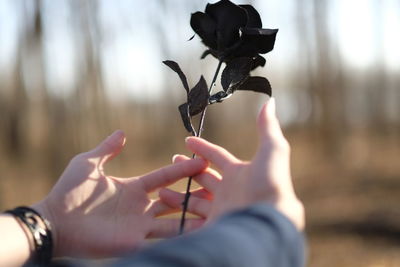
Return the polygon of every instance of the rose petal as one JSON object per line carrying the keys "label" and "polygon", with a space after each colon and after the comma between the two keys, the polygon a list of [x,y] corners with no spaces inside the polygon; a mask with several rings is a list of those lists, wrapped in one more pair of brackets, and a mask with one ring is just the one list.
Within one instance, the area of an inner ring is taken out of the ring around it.
{"label": "rose petal", "polygon": [[242,40],[244,44],[244,45],[248,46],[252,48],[256,48],[258,53],[264,54],[269,52],[273,50],[276,38],[276,35],[278,31],[278,29],[269,29],[247,28],[243,28],[242,30],[241,28],[242,34]]}
{"label": "rose petal", "polygon": [[243,42],[237,43],[240,45],[232,49],[230,49],[229,55],[226,57],[228,61],[234,58],[239,57],[256,57],[258,54],[258,48],[256,43],[252,41],[246,41],[248,42],[241,41]]}
{"label": "rose petal", "polygon": [[246,26],[246,27],[253,28],[262,28],[262,22],[259,14],[255,8],[253,6],[249,5],[238,5],[241,7],[245,9],[247,13],[248,19]]}
{"label": "rose petal", "polygon": [[204,13],[200,12],[196,12],[191,15],[191,17],[190,24],[192,28],[200,37],[205,45],[213,49],[217,49],[216,25],[217,26],[215,21],[208,15]]}
{"label": "rose petal", "polygon": [[247,15],[246,10],[234,4],[228,0],[222,0],[214,4],[207,4],[205,12],[207,14],[216,21],[217,27],[217,39],[218,49],[221,50],[232,45],[240,39],[239,31],[240,27],[244,27],[247,23]]}

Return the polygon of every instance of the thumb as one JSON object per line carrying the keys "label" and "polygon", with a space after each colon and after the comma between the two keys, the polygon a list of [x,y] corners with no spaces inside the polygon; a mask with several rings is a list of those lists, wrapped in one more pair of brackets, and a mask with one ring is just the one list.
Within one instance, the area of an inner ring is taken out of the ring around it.
{"label": "thumb", "polygon": [[276,116],[276,111],[275,100],[272,96],[264,105],[261,110],[257,121],[257,125],[260,141],[261,143],[268,142],[275,140],[280,140],[284,137],[278,120]]}
{"label": "thumb", "polygon": [[100,143],[97,147],[92,150],[88,152],[89,156],[92,157],[101,158],[101,164],[103,164],[110,160],[116,156],[120,153],[125,143],[126,138],[124,132],[120,130],[117,130]]}

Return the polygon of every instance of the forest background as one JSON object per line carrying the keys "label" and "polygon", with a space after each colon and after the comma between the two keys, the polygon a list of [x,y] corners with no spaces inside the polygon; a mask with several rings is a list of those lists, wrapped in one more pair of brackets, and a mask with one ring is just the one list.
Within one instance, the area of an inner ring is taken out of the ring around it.
{"label": "forest background", "polygon": [[[32,203],[45,196],[73,155],[91,148],[115,129],[121,129],[128,135],[125,151],[108,166],[107,171],[117,176],[135,176],[169,163],[173,154],[186,152],[183,141],[186,134],[176,107],[186,99],[177,76],[160,63],[166,59],[176,60],[188,75],[189,83],[193,85],[203,73],[209,83],[217,61],[210,57],[202,61],[198,60],[204,48],[197,37],[191,41],[187,41],[193,34],[189,24],[190,14],[204,9],[207,1],[161,0],[145,1],[67,0],[0,0],[0,209]],[[400,3],[396,0],[254,0],[234,3],[250,3],[259,10],[265,28],[280,28],[274,50],[267,57],[267,66],[255,72],[270,79],[285,134],[292,145],[292,162],[294,182],[300,197],[306,205],[309,246],[309,266],[400,266],[400,104],[400,34]],[[223,104],[211,106],[207,116],[204,137],[227,148],[240,158],[250,159],[256,148],[255,118],[266,96],[239,92]],[[183,188],[181,183],[174,188]]]}

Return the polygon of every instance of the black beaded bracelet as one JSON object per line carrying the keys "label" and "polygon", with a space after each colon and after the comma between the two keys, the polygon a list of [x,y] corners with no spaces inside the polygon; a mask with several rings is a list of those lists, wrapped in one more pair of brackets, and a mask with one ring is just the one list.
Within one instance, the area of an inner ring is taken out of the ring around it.
{"label": "black beaded bracelet", "polygon": [[[36,264],[40,266],[48,264],[51,260],[53,252],[53,242],[50,223],[45,219],[36,211],[31,208],[27,207],[18,207],[12,210],[7,210],[5,213],[11,214],[26,226],[29,230],[32,235],[34,243],[34,252],[30,263]],[[43,227],[38,222],[42,222]]]}

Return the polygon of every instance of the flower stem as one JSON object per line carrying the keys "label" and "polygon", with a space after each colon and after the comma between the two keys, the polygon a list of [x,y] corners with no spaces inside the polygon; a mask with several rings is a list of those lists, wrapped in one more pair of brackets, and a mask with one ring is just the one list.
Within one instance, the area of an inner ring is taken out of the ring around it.
{"label": "flower stem", "polygon": [[[190,190],[192,182],[193,177],[191,176],[190,176],[187,184],[185,196],[184,200],[182,204],[183,207],[182,212],[181,219],[180,223],[179,234],[183,234],[184,233],[184,229],[186,216],[189,200],[191,194]],[[207,107],[202,111],[198,129],[197,132],[196,137],[201,137],[202,132],[206,113]],[[213,78],[208,91],[210,94],[215,83],[219,73],[223,61],[222,58],[219,62]],[[197,155],[193,154],[192,154],[192,160]]]}

